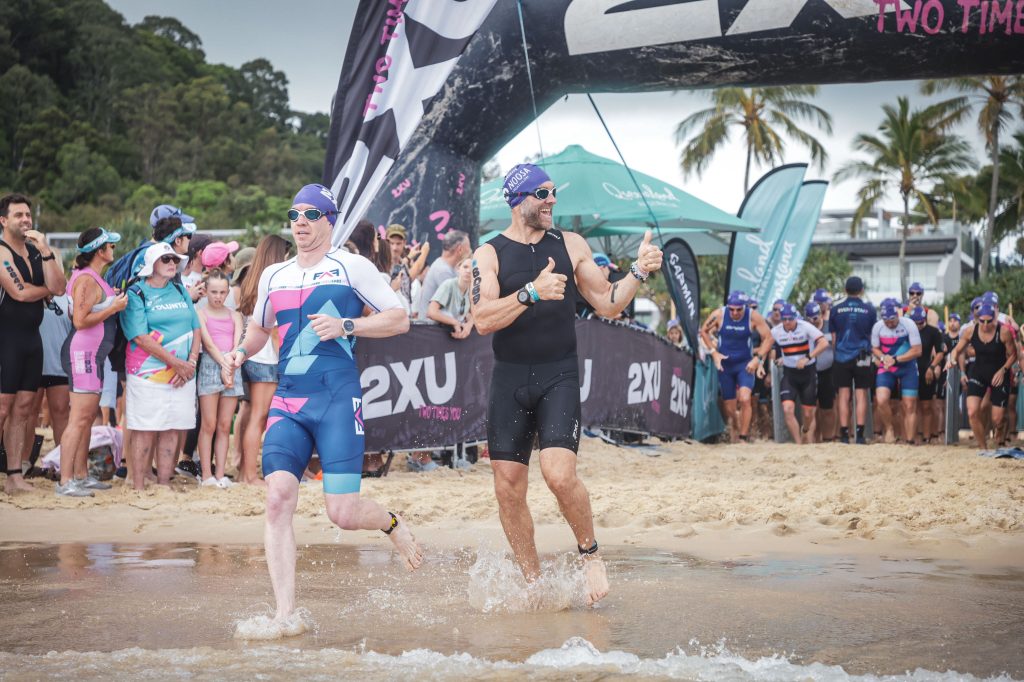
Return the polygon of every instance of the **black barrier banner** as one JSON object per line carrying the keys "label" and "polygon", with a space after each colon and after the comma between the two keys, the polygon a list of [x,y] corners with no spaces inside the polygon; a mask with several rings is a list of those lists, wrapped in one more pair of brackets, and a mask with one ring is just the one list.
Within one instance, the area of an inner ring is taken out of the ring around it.
{"label": "black barrier banner", "polygon": [[694,349],[698,348],[698,337],[700,297],[700,280],[696,257],[687,242],[680,238],[673,238],[663,245],[663,271],[669,284],[669,289],[690,348]]}
{"label": "black barrier banner", "polygon": [[577,348],[580,359],[582,412],[584,425],[659,435],[688,437],[691,431],[693,361],[691,356],[655,334],[598,320],[577,320]]}
{"label": "black barrier banner", "polygon": [[[356,350],[363,392],[363,411],[367,450],[432,448],[486,439],[486,417],[493,357],[490,338],[473,334],[465,340],[456,340],[438,326],[414,325],[406,335],[384,339],[360,339]],[[690,434],[692,398],[692,357],[653,334],[597,320],[581,320],[576,323],[580,372],[583,426],[683,437]]]}

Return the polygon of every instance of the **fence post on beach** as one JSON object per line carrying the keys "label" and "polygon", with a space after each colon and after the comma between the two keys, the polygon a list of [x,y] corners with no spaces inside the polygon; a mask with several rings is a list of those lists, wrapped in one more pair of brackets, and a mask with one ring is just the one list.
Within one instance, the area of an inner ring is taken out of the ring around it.
{"label": "fence post on beach", "polygon": [[780,395],[780,385],[782,377],[782,369],[774,362],[770,362],[771,381],[772,385],[771,389],[773,440],[777,443],[783,443],[787,442],[791,439],[785,424]]}
{"label": "fence post on beach", "polygon": [[961,418],[960,414],[961,388],[959,367],[952,367],[947,371],[946,402],[945,400],[946,417],[945,444],[949,445],[959,443],[959,433]]}

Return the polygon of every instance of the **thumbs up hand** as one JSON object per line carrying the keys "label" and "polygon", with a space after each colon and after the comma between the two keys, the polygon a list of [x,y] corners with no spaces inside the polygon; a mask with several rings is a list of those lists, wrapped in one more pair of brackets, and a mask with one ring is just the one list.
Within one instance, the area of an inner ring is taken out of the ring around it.
{"label": "thumbs up hand", "polygon": [[647,230],[638,249],[637,256],[637,267],[644,273],[648,273],[656,271],[661,268],[662,260],[662,252],[658,246],[652,243],[652,230]]}
{"label": "thumbs up hand", "polygon": [[567,276],[554,272],[555,265],[555,261],[549,257],[548,263],[533,282],[535,288],[541,300],[563,300],[566,286]]}

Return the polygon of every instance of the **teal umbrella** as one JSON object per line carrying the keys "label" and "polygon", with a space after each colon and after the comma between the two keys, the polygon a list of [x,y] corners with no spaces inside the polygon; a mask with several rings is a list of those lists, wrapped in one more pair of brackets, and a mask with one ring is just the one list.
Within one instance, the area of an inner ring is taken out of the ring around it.
{"label": "teal umbrella", "polygon": [[[554,209],[554,221],[557,228],[577,232],[585,236],[607,236],[610,230],[621,227],[634,228],[654,225],[648,205],[661,227],[678,231],[756,232],[759,228],[711,205],[670,184],[634,170],[635,183],[626,167],[619,163],[591,153],[578,145],[570,145],[560,153],[536,162],[552,177],[557,189],[557,204]],[[488,229],[502,229],[510,223],[509,208],[502,196],[502,177],[481,185],[480,220],[481,232]]]}

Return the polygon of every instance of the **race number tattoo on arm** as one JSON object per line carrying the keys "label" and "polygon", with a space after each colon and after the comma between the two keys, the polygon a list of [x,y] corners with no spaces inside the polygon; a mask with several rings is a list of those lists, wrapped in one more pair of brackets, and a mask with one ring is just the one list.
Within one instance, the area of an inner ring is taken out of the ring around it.
{"label": "race number tattoo on arm", "polygon": [[472,274],[473,278],[471,291],[473,304],[478,304],[480,299],[480,295],[481,277],[479,268],[475,259],[472,261]]}
{"label": "race number tattoo on arm", "polygon": [[26,288],[19,278],[17,270],[15,269],[10,261],[4,261],[4,266],[12,280],[14,285],[19,291],[23,291]]}
{"label": "race number tattoo on arm", "polygon": [[614,283],[612,287],[611,293],[611,297],[610,302],[614,304],[615,302],[615,298],[617,290],[619,285],[618,283]]}

